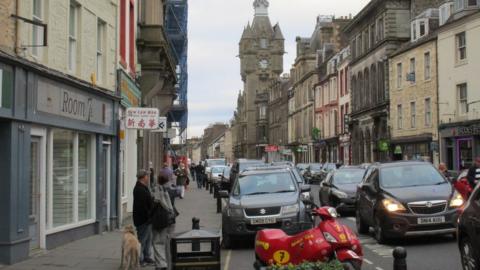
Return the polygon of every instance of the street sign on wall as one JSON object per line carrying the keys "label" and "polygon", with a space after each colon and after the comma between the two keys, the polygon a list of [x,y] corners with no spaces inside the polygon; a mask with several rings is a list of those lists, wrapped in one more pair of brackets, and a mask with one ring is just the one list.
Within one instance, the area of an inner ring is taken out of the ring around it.
{"label": "street sign on wall", "polygon": [[167,132],[167,117],[159,117],[158,132]]}
{"label": "street sign on wall", "polygon": [[155,130],[159,128],[159,110],[156,108],[128,108],[126,114],[126,128],[129,129]]}

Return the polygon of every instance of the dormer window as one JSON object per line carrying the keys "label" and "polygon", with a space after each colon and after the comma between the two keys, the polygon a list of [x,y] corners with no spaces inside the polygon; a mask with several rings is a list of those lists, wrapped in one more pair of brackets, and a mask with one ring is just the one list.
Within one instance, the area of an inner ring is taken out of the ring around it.
{"label": "dormer window", "polygon": [[454,3],[453,2],[449,2],[447,3],[446,3],[441,6],[440,7],[439,22],[439,26],[441,26],[446,23],[449,18],[451,15],[454,7]]}
{"label": "dormer window", "polygon": [[268,47],[268,43],[267,39],[263,38],[261,39],[260,40],[260,48],[265,49]]}
{"label": "dormer window", "polygon": [[456,0],[455,3],[455,10],[457,11],[461,11],[467,8],[475,8],[480,6],[479,0]]}
{"label": "dormer window", "polygon": [[424,36],[428,35],[429,31],[429,20],[427,19],[417,19],[411,23],[411,41],[413,42],[423,37]]}

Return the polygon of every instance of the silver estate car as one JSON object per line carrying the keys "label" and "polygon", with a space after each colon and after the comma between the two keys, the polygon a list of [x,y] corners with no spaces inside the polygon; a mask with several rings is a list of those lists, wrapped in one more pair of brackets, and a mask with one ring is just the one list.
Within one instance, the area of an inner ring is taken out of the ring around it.
{"label": "silver estate car", "polygon": [[249,169],[243,172],[236,178],[230,194],[226,191],[220,191],[219,196],[228,199],[227,205],[224,209],[222,215],[222,235],[225,248],[229,248],[235,245],[236,241],[242,237],[247,236],[254,236],[258,230],[270,228],[276,228],[284,230],[287,234],[295,234],[311,226],[311,221],[305,210],[305,204],[303,203],[301,193],[310,191],[310,186],[300,185],[296,180],[292,170],[285,168],[266,168]]}

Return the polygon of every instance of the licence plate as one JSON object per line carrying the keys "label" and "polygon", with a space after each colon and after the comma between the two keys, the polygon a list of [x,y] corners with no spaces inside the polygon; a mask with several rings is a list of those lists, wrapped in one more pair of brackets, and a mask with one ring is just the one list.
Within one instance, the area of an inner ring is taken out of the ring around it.
{"label": "licence plate", "polygon": [[418,224],[422,225],[423,224],[432,224],[445,223],[445,217],[443,216],[439,216],[441,217],[432,217],[418,218]]}
{"label": "licence plate", "polygon": [[251,219],[251,224],[254,225],[272,224],[276,223],[276,218],[268,217],[264,218],[257,218]]}

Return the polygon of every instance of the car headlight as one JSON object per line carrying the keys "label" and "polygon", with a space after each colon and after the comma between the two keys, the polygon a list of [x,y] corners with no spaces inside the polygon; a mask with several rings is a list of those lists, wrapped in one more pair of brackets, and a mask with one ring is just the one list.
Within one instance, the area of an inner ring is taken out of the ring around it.
{"label": "car headlight", "polygon": [[332,243],[336,243],[338,242],[336,238],[331,235],[331,234],[327,232],[323,232],[323,234],[325,238],[328,241],[326,242]]}
{"label": "car headlight", "polygon": [[283,206],[282,209],[282,214],[285,215],[297,214],[298,213],[300,209],[299,204],[295,204],[293,205]]}
{"label": "car headlight", "polygon": [[406,211],[405,207],[399,202],[391,198],[386,198],[388,199],[383,199],[382,202],[383,205],[387,211],[392,212]]}
{"label": "car headlight", "polygon": [[457,191],[455,191],[450,202],[450,207],[454,207],[455,208],[463,206],[464,202],[464,200],[460,193]]}
{"label": "car headlight", "polygon": [[239,208],[228,208],[227,215],[231,217],[232,216],[243,216],[243,209]]}
{"label": "car headlight", "polygon": [[340,199],[343,199],[348,198],[348,194],[342,191],[338,190],[334,190],[333,189],[332,194],[335,196]]}

